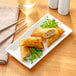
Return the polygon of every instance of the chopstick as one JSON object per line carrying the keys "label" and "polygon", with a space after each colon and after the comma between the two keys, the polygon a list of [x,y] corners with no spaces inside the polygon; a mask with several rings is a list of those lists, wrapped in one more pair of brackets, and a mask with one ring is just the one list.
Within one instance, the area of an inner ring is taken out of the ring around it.
{"label": "chopstick", "polygon": [[[13,35],[23,27],[26,25],[28,24],[26,23],[24,24],[11,34],[2,40],[1,39],[0,44],[7,40],[9,38]],[[26,26],[26,27],[27,27],[28,26]]]}
{"label": "chopstick", "polygon": [[26,19],[24,18],[23,18],[19,20],[14,23],[7,26],[1,29],[0,28],[0,32],[10,27],[15,25],[16,24]]}

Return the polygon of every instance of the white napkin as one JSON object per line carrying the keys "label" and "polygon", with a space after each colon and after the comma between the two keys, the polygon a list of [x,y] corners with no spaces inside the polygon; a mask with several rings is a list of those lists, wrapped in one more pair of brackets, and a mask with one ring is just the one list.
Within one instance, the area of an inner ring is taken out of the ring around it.
{"label": "white napkin", "polygon": [[[3,5],[0,5],[0,29],[5,27],[9,25],[10,24],[14,23],[18,18],[19,9],[16,7],[11,7]],[[0,44],[0,64],[4,64],[7,63],[8,58],[8,54],[5,50],[5,49],[12,41],[13,37],[11,37],[11,38],[5,41],[4,43]],[[0,32],[0,40],[6,37],[10,34],[15,31],[15,27],[17,26],[13,25],[15,26],[11,27],[8,29],[4,31]]]}

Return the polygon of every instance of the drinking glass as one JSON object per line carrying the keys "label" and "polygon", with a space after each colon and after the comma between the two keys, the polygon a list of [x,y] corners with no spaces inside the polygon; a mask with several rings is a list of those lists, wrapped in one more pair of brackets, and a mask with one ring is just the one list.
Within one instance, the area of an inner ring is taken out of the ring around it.
{"label": "drinking glass", "polygon": [[24,14],[29,14],[32,10],[32,8],[35,4],[37,0],[18,0],[20,9]]}
{"label": "drinking glass", "polygon": [[19,4],[23,7],[28,9],[29,8],[33,7],[35,4],[37,0],[19,0]]}

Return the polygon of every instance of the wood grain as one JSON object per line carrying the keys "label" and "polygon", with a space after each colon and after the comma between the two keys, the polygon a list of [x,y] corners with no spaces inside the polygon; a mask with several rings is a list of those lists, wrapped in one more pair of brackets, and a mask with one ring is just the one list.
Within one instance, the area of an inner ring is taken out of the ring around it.
{"label": "wood grain", "polygon": [[[76,76],[76,0],[71,0],[70,8],[70,12],[67,16],[63,16],[59,14],[58,14],[57,10],[53,10],[49,8],[47,4],[48,4],[47,1],[48,0],[38,0],[37,4],[36,5],[33,9],[30,15],[28,16],[26,16],[21,12],[20,11],[20,15],[19,18],[26,17],[26,20],[24,21],[28,22],[28,28],[25,28],[23,31],[23,29],[16,33],[15,36],[14,40],[15,40],[22,34],[31,26],[35,23],[44,15],[49,12],[51,14],[61,21],[69,27],[73,29],[73,33],[69,36],[55,48],[46,56],[34,67],[30,70],[20,63],[15,59],[11,56],[9,56],[9,62],[5,65],[0,65],[0,76]],[[12,6],[14,2],[15,4],[15,0],[10,0],[10,1],[9,5],[11,2]],[[9,2],[4,1],[4,3],[6,2],[7,5],[8,3]],[[19,25],[16,26],[19,27],[20,27],[20,23]],[[3,0],[0,0],[1,1]]]}

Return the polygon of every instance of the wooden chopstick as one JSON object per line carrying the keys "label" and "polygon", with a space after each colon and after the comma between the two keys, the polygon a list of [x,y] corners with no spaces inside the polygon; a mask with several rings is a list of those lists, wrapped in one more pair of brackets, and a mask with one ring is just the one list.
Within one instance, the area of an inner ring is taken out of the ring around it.
{"label": "wooden chopstick", "polygon": [[[9,38],[13,35],[23,27],[26,25],[28,24],[26,23],[24,24],[20,27],[14,32],[12,33],[8,36],[2,40],[1,39],[0,44],[7,40]],[[27,27],[28,26],[26,26],[26,27]]]}
{"label": "wooden chopstick", "polygon": [[11,27],[20,22],[26,19],[24,18],[23,18],[19,20],[14,23],[7,26],[1,29],[0,28],[0,32],[5,30],[10,27]]}

